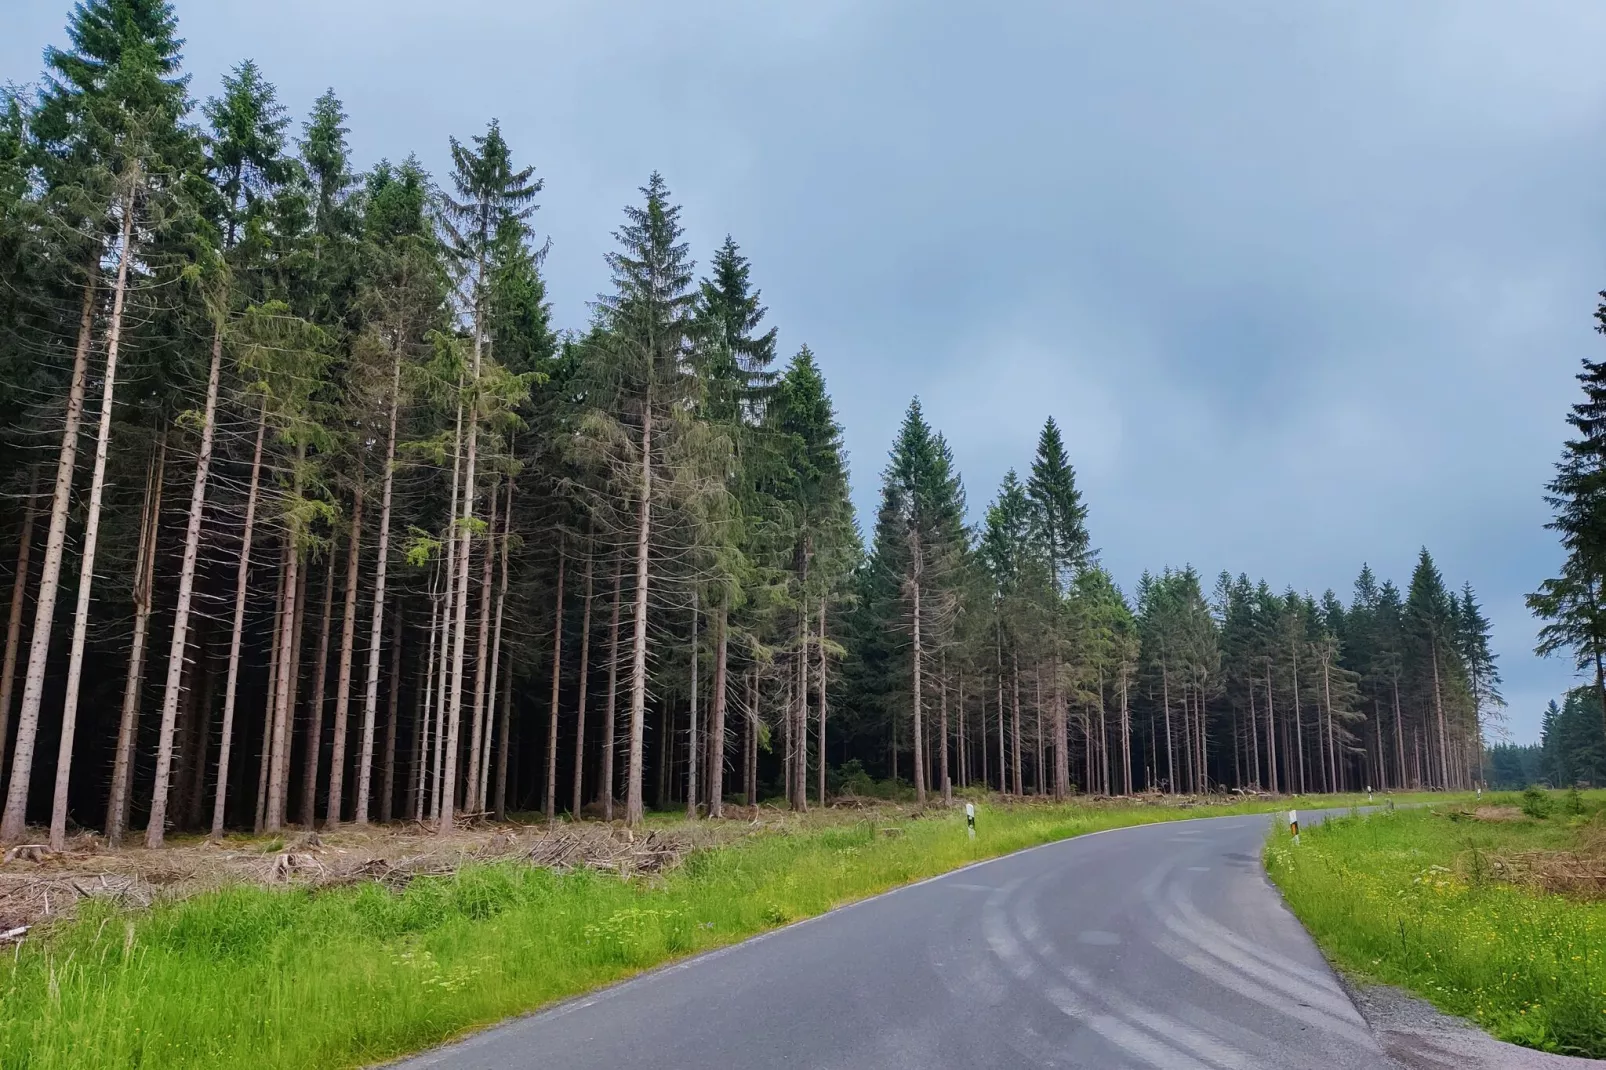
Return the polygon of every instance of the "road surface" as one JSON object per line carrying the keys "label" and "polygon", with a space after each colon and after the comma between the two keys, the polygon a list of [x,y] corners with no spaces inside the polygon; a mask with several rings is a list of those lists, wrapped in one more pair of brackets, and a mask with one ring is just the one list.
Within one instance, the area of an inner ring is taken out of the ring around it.
{"label": "road surface", "polygon": [[407,1070],[633,1070],[812,1068],[826,1070],[1065,1068],[1199,1070],[1394,1070],[1388,1058],[1304,930],[1283,905],[1258,862],[1269,824],[1281,817],[1237,816],[1127,828],[1062,841],[956,871],[634,979],[399,1064]]}

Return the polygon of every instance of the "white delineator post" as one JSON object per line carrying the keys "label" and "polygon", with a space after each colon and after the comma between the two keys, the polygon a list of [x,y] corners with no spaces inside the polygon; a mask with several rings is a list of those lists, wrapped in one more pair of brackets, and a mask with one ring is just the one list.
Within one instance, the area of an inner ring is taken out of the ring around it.
{"label": "white delineator post", "polygon": [[973,803],[967,802],[965,805],[965,811],[968,835],[970,839],[975,839],[975,808]]}
{"label": "white delineator post", "polygon": [[1293,844],[1298,845],[1300,841],[1297,811],[1290,809],[1288,816]]}

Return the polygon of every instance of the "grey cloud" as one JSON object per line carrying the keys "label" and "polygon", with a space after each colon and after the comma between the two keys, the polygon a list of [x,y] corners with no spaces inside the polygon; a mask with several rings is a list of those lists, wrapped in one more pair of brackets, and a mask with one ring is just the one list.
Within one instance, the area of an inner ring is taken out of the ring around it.
{"label": "grey cloud", "polygon": [[[497,114],[521,158],[534,161],[549,184],[538,223],[553,235],[552,289],[560,322],[578,327],[606,277],[602,257],[622,206],[653,167],[666,173],[702,256],[729,230],[750,254],[787,350],[806,340],[818,352],[847,429],[861,511],[872,506],[885,449],[909,396],[918,392],[954,447],[978,511],[1007,467],[1027,465],[1038,425],[1052,412],[1066,428],[1105,559],[1128,587],[1142,568],[1188,562],[1343,595],[1363,559],[1403,584],[1419,544],[1429,544],[1451,581],[1472,580],[1493,614],[1517,738],[1534,738],[1541,704],[1572,679],[1568,665],[1532,658],[1533,625],[1520,600],[1557,561],[1539,494],[1560,443],[1577,359],[1602,351],[1588,319],[1606,274],[1601,246],[1605,7],[1552,0],[1521,5],[1455,0],[1404,5],[1223,0],[1194,4],[697,3],[284,2],[180,2],[197,95],[207,95],[227,65],[252,54],[298,113],[329,83],[344,97],[361,160],[416,152],[439,170],[447,134],[469,135]],[[0,77],[32,78],[41,42],[59,40],[66,0],[12,0],[0,49]]]}

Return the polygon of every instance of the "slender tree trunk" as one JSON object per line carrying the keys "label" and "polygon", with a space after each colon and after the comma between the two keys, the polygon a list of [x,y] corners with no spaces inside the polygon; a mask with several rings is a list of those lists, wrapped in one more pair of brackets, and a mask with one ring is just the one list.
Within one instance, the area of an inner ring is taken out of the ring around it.
{"label": "slender tree trunk", "polygon": [[[686,794],[686,817],[690,820],[697,820],[698,786],[697,770],[698,762],[698,702],[700,685],[699,676],[700,651],[699,612],[698,593],[694,586],[692,593],[692,614],[690,644],[690,703]],[[577,786],[575,794],[578,800],[579,794]],[[588,592],[589,588],[589,568],[588,564]]]}
{"label": "slender tree trunk", "polygon": [[604,714],[603,745],[599,787],[605,821],[611,822],[614,816],[615,788],[615,758],[617,749],[616,701],[619,658],[620,617],[621,613],[623,555],[616,555],[612,599],[605,708]]}
{"label": "slender tree trunk", "polygon": [[649,394],[645,408],[642,432],[640,496],[636,554],[636,577],[631,684],[630,737],[627,771],[626,822],[628,826],[640,826],[644,817],[642,798],[642,754],[646,690],[647,618],[651,521],[652,467],[652,401]]}
{"label": "slender tree trunk", "polygon": [[[430,791],[431,771],[428,767],[432,737],[431,726],[435,703],[436,652],[441,600],[434,581],[430,595],[431,614],[428,637],[424,687],[419,699],[419,721],[415,734],[417,751],[413,770],[410,775],[415,793],[413,799],[414,820],[422,823],[426,812],[426,798],[432,798]],[[439,581],[439,568],[433,580]]]}
{"label": "slender tree trunk", "polygon": [[83,411],[88,355],[91,342],[95,301],[97,259],[91,261],[83,295],[79,334],[75,354],[41,575],[35,603],[35,613],[4,813],[0,820],[0,842],[17,842],[26,835],[26,809],[59,583],[78,442]]}
{"label": "slender tree trunk", "polygon": [[[127,286],[128,266],[134,251],[132,243],[133,187],[123,197],[121,251],[108,333],[97,441],[80,563],[80,577],[68,665],[49,839],[51,850],[61,851],[65,846],[67,799],[95,561],[110,435],[117,367]],[[180,620],[187,611],[187,589],[181,589]],[[138,183],[137,163],[133,183]]]}
{"label": "slender tree trunk", "polygon": [[[297,595],[300,586],[299,565],[299,523],[295,513],[291,511],[287,527],[286,594],[285,622],[281,629],[281,650],[278,668],[279,678],[276,698],[266,812],[264,830],[270,832],[279,831],[283,824],[284,792],[289,766],[289,727],[294,707],[293,691],[299,670],[299,638],[297,625],[302,615]],[[300,499],[305,447],[298,445],[292,501]]]}
{"label": "slender tree trunk", "polygon": [[[991,790],[989,748],[987,737],[989,730],[989,724],[986,705],[989,691],[985,678],[985,669],[979,671],[979,698],[980,702],[979,723],[981,770],[981,781],[984,787]],[[999,753],[1002,757],[1002,747]],[[1002,724],[1000,718],[1000,729]]]}
{"label": "slender tree trunk", "polygon": [[[450,682],[446,714],[443,781],[438,831],[444,834],[452,830],[456,803],[457,775],[467,618],[467,604],[470,558],[470,542],[476,490],[477,436],[478,414],[477,393],[470,403],[467,433],[467,447],[463,485],[461,522],[455,536],[457,550]],[[473,385],[477,391],[480,363],[481,331],[476,327]]]}
{"label": "slender tree trunk", "polygon": [[1034,793],[1041,796],[1046,794],[1044,734],[1042,728],[1042,715],[1043,705],[1042,696],[1041,663],[1033,669],[1034,681],[1033,710],[1035,715],[1034,736]]}
{"label": "slender tree trunk", "polygon": [[817,747],[818,761],[817,786],[819,803],[823,808],[826,803],[826,733],[827,687],[826,619],[826,601],[823,594],[820,601],[819,619],[818,707],[817,721],[818,743]]}
{"label": "slender tree trunk", "polygon": [[255,514],[258,493],[263,443],[266,423],[265,403],[259,417],[242,537],[242,545],[237,570],[236,593],[225,693],[211,835],[214,841],[222,837],[237,691],[244,615]]}
{"label": "slender tree trunk", "polygon": [[393,613],[391,654],[381,789],[379,808],[380,823],[389,823],[392,817],[395,776],[396,741],[399,724],[399,699],[401,687],[403,632],[401,607],[398,603]]}
{"label": "slender tree trunk", "polygon": [[[798,686],[795,728],[791,735],[794,755],[793,767],[792,798],[793,808],[800,812],[807,812],[808,724],[808,656],[807,643],[809,632],[806,594],[800,594],[800,609],[798,663]],[[805,583],[807,557],[805,555]]]}
{"label": "slender tree trunk", "polygon": [[355,487],[346,569],[340,655],[338,664],[328,797],[326,801],[326,824],[331,828],[342,821],[348,721],[351,691],[356,619],[358,608],[359,562],[364,498],[362,480],[360,472]]}
{"label": "slender tree trunk", "polygon": [[939,779],[944,807],[952,805],[952,790],[949,763],[948,704],[947,700],[948,684],[946,669],[946,657],[945,652],[942,659],[942,668],[939,680]]}
{"label": "slender tree trunk", "polygon": [[1300,696],[1297,650],[1292,650],[1292,689],[1294,704],[1294,735],[1296,768],[1298,772],[1298,791],[1302,794],[1306,792],[1306,770],[1303,749],[1303,732]]}
{"label": "slender tree trunk", "polygon": [[1131,723],[1128,693],[1128,676],[1127,667],[1123,664],[1121,683],[1121,707],[1123,758],[1123,781],[1125,794],[1133,795],[1131,748]]}
{"label": "slender tree trunk", "polygon": [[464,461],[462,445],[463,407],[459,400],[454,437],[454,462],[447,530],[444,534],[446,553],[443,612],[440,623],[440,644],[438,674],[438,693],[436,698],[432,768],[433,788],[431,798],[430,817],[440,823],[443,817],[443,786],[443,775],[448,768],[446,753],[447,706],[450,695],[451,645],[449,634],[452,624],[457,582],[457,541],[456,534],[460,487]]}
{"label": "slender tree trunk", "polygon": [[585,730],[587,708],[589,673],[589,655],[592,611],[594,592],[593,582],[595,554],[593,545],[589,539],[586,551],[585,590],[583,604],[575,748],[575,762],[572,798],[572,813],[575,819],[579,819],[584,804],[583,785]]}
{"label": "slender tree trunk", "polygon": [[1271,659],[1267,657],[1266,700],[1268,764],[1267,765],[1268,787],[1275,794],[1279,789],[1276,750],[1273,683]]}
{"label": "slender tree trunk", "polygon": [[[134,590],[135,617],[107,810],[106,831],[108,844],[113,847],[121,846],[127,826],[128,804],[132,781],[133,753],[142,692],[145,679],[146,647],[153,602],[154,570],[165,468],[166,433],[160,436],[149,466],[135,566],[136,578]],[[0,741],[3,741],[3,726],[0,726]]]}
{"label": "slender tree trunk", "polygon": [[1061,678],[1059,654],[1057,648],[1052,664],[1054,684],[1053,730],[1054,734],[1054,778],[1053,795],[1056,800],[1063,801],[1069,795],[1069,745],[1067,703]]}
{"label": "slender tree trunk", "polygon": [[264,711],[253,833],[260,835],[266,826],[268,783],[270,774],[273,742],[273,728],[278,707],[279,663],[284,644],[282,635],[286,629],[285,577],[288,571],[288,557],[291,552],[287,542],[281,549],[280,567],[277,571],[277,583],[273,603],[273,626],[271,632],[266,701]]}
{"label": "slender tree trunk", "polygon": [[561,663],[566,556],[565,541],[560,533],[558,553],[558,567],[555,599],[552,674],[546,761],[546,783],[544,812],[549,823],[556,820],[556,803],[559,707],[561,676]]}
{"label": "slender tree trunk", "polygon": [[1408,781],[1406,770],[1406,760],[1404,742],[1402,717],[1399,699],[1398,680],[1396,676],[1392,682],[1393,705],[1396,741],[1396,756],[1398,761],[1399,783],[1402,790],[1406,785]]}
{"label": "slender tree trunk", "polygon": [[1171,709],[1169,699],[1169,678],[1168,663],[1162,657],[1162,700],[1166,747],[1167,769],[1167,780],[1166,791],[1175,793],[1176,787],[1171,718]]}
{"label": "slender tree trunk", "polygon": [[5,751],[8,739],[17,657],[20,645],[22,618],[26,600],[33,533],[38,512],[37,504],[39,476],[39,465],[34,465],[23,525],[20,535],[3,661],[0,665],[0,771],[3,771]]}
{"label": "slender tree trunk", "polygon": [[307,727],[304,755],[303,792],[300,811],[302,824],[310,830],[316,827],[316,800],[321,759],[321,745],[327,689],[327,665],[332,616],[335,573],[335,556],[330,552],[326,565],[325,595],[321,617],[312,693],[311,712]]}
{"label": "slender tree trunk", "polygon": [[1332,700],[1330,682],[1330,660],[1323,659],[1323,680],[1325,713],[1327,722],[1329,779],[1329,791],[1339,791],[1336,750],[1333,729]]}
{"label": "slender tree trunk", "polygon": [[206,759],[210,744],[211,716],[215,698],[215,677],[206,637],[210,632],[210,624],[203,621],[197,641],[199,670],[202,675],[201,697],[196,712],[191,750],[190,779],[186,797],[185,816],[185,828],[196,828],[200,826],[204,798]]}
{"label": "slender tree trunk", "polygon": [[158,847],[164,841],[166,811],[165,799],[172,762],[172,739],[183,666],[188,642],[188,627],[210,467],[213,451],[223,346],[223,314],[220,310],[212,342],[205,407],[179,580],[174,622],[164,694],[151,819],[147,828],[147,847]]}
{"label": "slender tree trunk", "polygon": [[483,794],[483,744],[489,738],[490,726],[486,720],[488,688],[494,690],[495,678],[487,679],[492,605],[491,595],[496,544],[495,537],[499,488],[493,483],[490,496],[488,522],[484,541],[481,575],[475,666],[473,715],[470,736],[469,759],[465,809],[471,812],[481,812],[488,809]]}
{"label": "slender tree trunk", "polygon": [[[507,496],[500,550],[500,577],[496,603],[494,633],[492,642],[490,686],[492,694],[491,708],[487,714],[487,731],[481,769],[481,798],[485,796],[488,785],[491,747],[490,727],[495,710],[494,689],[501,658],[504,616],[509,579],[508,557],[514,483],[511,474],[508,480]],[[505,819],[505,793],[506,755],[509,739],[510,715],[510,701],[504,700],[501,707],[501,719],[497,736],[501,741],[498,753],[494,815],[497,821]]]}
{"label": "slender tree trunk", "polygon": [[[709,731],[708,790],[709,818],[723,818],[723,810],[726,720],[726,690],[728,649],[726,608],[722,603],[715,613],[715,658],[711,705],[711,722]],[[822,755],[823,751],[824,708],[822,700],[821,713]],[[822,689],[824,676],[822,663]]]}
{"label": "slender tree trunk", "polygon": [[497,752],[497,789],[495,803],[495,815],[498,820],[505,820],[508,777],[508,764],[512,746],[511,719],[513,667],[511,657],[502,668],[504,684],[501,707],[499,737],[503,741]]}
{"label": "slender tree trunk", "polygon": [[[401,347],[396,346],[393,356],[386,452],[381,499],[381,510],[376,561],[369,652],[357,775],[357,792],[354,821],[359,826],[369,823],[371,780],[378,692],[380,644],[383,625],[383,611],[387,594],[387,577],[395,450],[400,397]],[[392,724],[387,735],[385,775],[387,779],[381,820],[388,820],[393,766],[394,741]],[[394,675],[390,684],[394,690],[399,684]]]}
{"label": "slender tree trunk", "polygon": [[1011,733],[1011,762],[1013,778],[1013,793],[1017,796],[1025,796],[1021,751],[1021,734],[1022,728],[1020,698],[1020,675],[1018,657],[1018,650],[1012,649],[1012,710]]}
{"label": "slender tree trunk", "polygon": [[922,667],[923,653],[922,643],[921,566],[919,548],[916,544],[914,574],[911,584],[913,604],[912,685],[913,735],[913,772],[915,784],[917,806],[923,807],[926,803],[926,788],[924,758],[922,714],[923,698]]}
{"label": "slender tree trunk", "polygon": [[1437,640],[1435,635],[1432,641],[1432,652],[1435,715],[1437,723],[1441,777],[1441,787],[1448,791],[1452,786],[1450,772],[1446,725],[1442,696],[1437,650]]}
{"label": "slender tree trunk", "polygon": [[744,762],[744,785],[746,806],[756,807],[758,798],[757,777],[757,758],[758,744],[757,721],[757,687],[756,670],[749,670],[748,675],[746,721],[746,738]]}
{"label": "slender tree trunk", "polygon": [[1254,678],[1250,677],[1247,684],[1248,700],[1249,744],[1248,769],[1251,783],[1257,790],[1262,788],[1259,751],[1258,712],[1255,701]]}

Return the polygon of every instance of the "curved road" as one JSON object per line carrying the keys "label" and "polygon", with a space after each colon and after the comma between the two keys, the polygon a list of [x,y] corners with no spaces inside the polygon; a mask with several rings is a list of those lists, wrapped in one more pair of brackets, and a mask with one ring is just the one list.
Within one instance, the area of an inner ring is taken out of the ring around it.
{"label": "curved road", "polygon": [[971,866],[634,979],[400,1064],[411,1070],[766,1068],[920,1068],[1164,1068],[1168,1070],[1384,1070],[1395,1067],[1261,869],[1259,855],[1272,817],[1237,816],[1142,826],[1083,836]]}

